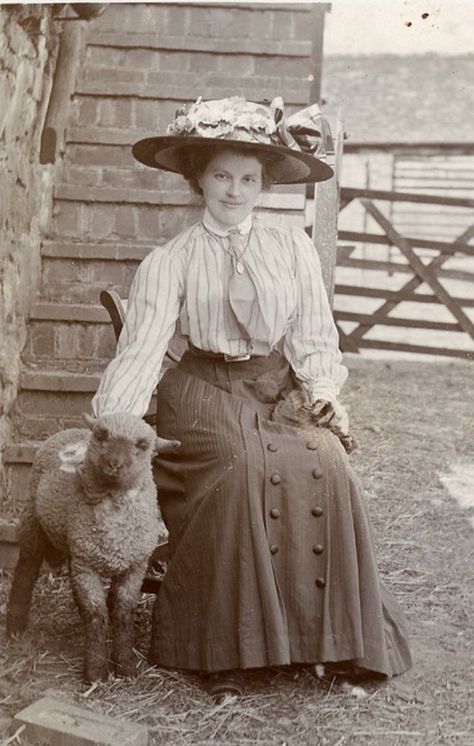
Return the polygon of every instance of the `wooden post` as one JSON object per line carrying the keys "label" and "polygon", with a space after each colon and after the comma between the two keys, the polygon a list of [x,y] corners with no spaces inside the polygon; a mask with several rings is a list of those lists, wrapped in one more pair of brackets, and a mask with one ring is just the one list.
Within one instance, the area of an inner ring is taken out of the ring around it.
{"label": "wooden post", "polygon": [[318,252],[322,267],[323,278],[331,306],[333,301],[335,278],[335,270],[337,255],[337,225],[339,206],[340,169],[341,170],[344,137],[342,116],[340,110],[335,117],[328,117],[331,124],[334,137],[334,153],[328,153],[327,162],[334,170],[334,176],[330,179],[315,185],[314,202],[314,211],[312,229],[312,240]]}
{"label": "wooden post", "polygon": [[70,101],[74,91],[75,82],[81,59],[83,47],[83,22],[65,24],[62,32],[52,87],[43,130],[41,135],[40,158],[40,164],[50,164],[55,163],[58,154],[64,150],[64,134],[69,112]]}
{"label": "wooden post", "polygon": [[312,68],[311,70],[312,80],[310,103],[320,102],[323,57],[323,46],[324,32],[325,14],[331,10],[331,3],[323,3],[319,2],[312,5],[312,24],[313,28],[312,37]]}

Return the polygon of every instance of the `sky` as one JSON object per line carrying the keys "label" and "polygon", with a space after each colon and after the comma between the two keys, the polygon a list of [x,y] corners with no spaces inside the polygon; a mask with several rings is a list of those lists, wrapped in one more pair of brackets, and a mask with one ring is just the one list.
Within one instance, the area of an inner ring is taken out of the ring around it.
{"label": "sky", "polygon": [[326,17],[324,49],[326,54],[369,54],[373,53],[402,54],[434,53],[441,54],[459,54],[474,53],[474,0],[332,0],[332,10]]}

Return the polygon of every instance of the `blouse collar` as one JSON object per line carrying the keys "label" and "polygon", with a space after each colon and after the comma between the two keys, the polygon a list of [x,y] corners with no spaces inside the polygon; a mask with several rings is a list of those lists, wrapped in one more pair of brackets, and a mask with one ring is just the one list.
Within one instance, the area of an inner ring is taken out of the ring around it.
{"label": "blouse collar", "polygon": [[235,226],[229,228],[225,228],[214,219],[207,207],[206,206],[202,221],[205,228],[212,233],[221,236],[227,236],[231,230],[237,229],[242,235],[248,235],[252,227],[252,216],[250,213],[245,220]]}

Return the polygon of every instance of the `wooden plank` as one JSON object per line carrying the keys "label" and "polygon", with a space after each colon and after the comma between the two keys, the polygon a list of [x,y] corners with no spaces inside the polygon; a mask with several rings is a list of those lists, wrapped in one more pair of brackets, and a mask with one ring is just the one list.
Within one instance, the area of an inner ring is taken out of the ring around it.
{"label": "wooden plank", "polygon": [[362,339],[360,342],[360,348],[377,349],[381,349],[406,352],[438,355],[452,357],[461,358],[474,361],[474,351],[469,351],[458,349],[446,348],[442,348],[404,343],[389,342],[382,340],[374,340]]}
{"label": "wooden plank", "polygon": [[344,332],[336,320],[336,326],[338,331],[339,337],[339,346],[342,352],[350,352],[357,353],[359,352],[359,348],[355,341],[351,339],[351,337]]}
{"label": "wooden plank", "polygon": [[[365,271],[383,271],[389,274],[395,274],[399,273],[406,274],[413,274],[413,271],[409,265],[398,262],[385,262],[372,260],[345,258],[340,259],[340,253],[338,249],[338,266],[350,268],[356,268]],[[438,276],[467,282],[474,282],[474,272],[468,272],[460,270],[451,270],[439,269]]]}
{"label": "wooden plank", "polygon": [[453,198],[437,195],[430,195],[407,192],[397,192],[382,190],[361,189],[351,188],[341,188],[341,199],[352,198],[362,198],[388,201],[393,202],[404,201],[431,204],[438,204],[468,207],[474,207],[474,199],[460,198]]}
{"label": "wooden plank", "polygon": [[152,33],[104,32],[93,32],[88,34],[88,46],[162,50],[171,51],[204,52],[227,54],[248,54],[293,57],[307,57],[311,56],[312,43],[308,40],[247,39],[240,37],[235,39],[227,38],[210,38],[206,36],[199,37],[188,34],[184,36],[176,36]]}
{"label": "wooden plank", "polygon": [[[474,246],[469,246],[468,242],[470,238],[462,241],[458,239],[452,242],[443,242],[409,236],[405,239],[414,247],[435,250],[445,254],[453,255],[457,253],[462,253],[470,256],[474,256]],[[362,243],[367,243],[384,246],[392,246],[393,242],[386,235],[369,233],[356,231],[346,231],[342,230],[338,232],[339,240],[344,240]],[[467,230],[474,231],[474,226],[470,226]],[[469,233],[471,238],[474,233]]]}
{"label": "wooden plank", "polygon": [[327,153],[327,163],[334,169],[334,174],[330,179],[315,184],[314,195],[314,207],[312,227],[312,240],[320,257],[323,279],[329,300],[332,305],[334,290],[334,283],[337,249],[337,226],[339,191],[339,183],[338,178],[342,156],[343,140],[343,128],[341,110],[336,113],[327,115],[335,140],[335,148],[334,153]]}
{"label": "wooden plank", "polygon": [[80,64],[83,47],[84,32],[82,24],[66,24],[61,35],[58,54],[52,87],[43,129],[41,135],[39,160],[40,164],[54,164],[58,156],[64,149],[64,136],[67,120],[70,114],[70,105],[76,79]]}
{"label": "wooden plank", "polygon": [[411,155],[416,154],[416,157],[424,156],[443,155],[444,158],[446,154],[464,156],[474,154],[474,142],[469,141],[453,141],[449,142],[437,141],[429,142],[425,141],[401,142],[372,141],[362,142],[350,141],[346,143],[345,148],[346,153],[371,153],[375,152],[392,153],[398,155]]}
{"label": "wooden plank", "polygon": [[408,318],[396,317],[389,317],[383,312],[376,311],[372,314],[366,314],[347,311],[341,311],[337,310],[333,312],[334,318],[338,321],[355,321],[368,326],[371,328],[375,326],[390,326],[416,328],[446,331],[453,331],[462,332],[460,325],[456,323],[429,321]]}
{"label": "wooden plank", "polygon": [[[400,302],[396,297],[391,299],[387,299],[383,305],[377,309],[377,313],[381,313],[388,314]],[[351,337],[359,343],[363,336],[371,329],[371,324],[362,324],[352,332]],[[399,290],[399,293],[403,294],[414,291],[422,283],[418,277],[414,277]],[[440,267],[448,258],[441,253],[428,266],[429,269],[434,269]],[[469,241],[474,233],[474,226],[470,226],[459,238],[462,242]]]}
{"label": "wooden plank", "polygon": [[[381,288],[376,288],[364,286],[345,285],[337,283],[335,286],[335,293],[337,294],[353,296],[390,299],[397,301],[397,303],[404,301],[426,303],[440,304],[441,302],[436,295],[423,293],[405,292],[388,290]],[[474,297],[452,297],[458,304],[465,307],[474,307]]]}
{"label": "wooden plank", "polygon": [[463,330],[467,333],[474,339],[474,325],[459,305],[449,294],[433,274],[433,265],[436,260],[429,265],[427,267],[414,252],[412,247],[407,240],[398,233],[390,222],[369,199],[362,199],[361,201],[367,211],[386,233],[393,244],[397,246],[406,257],[417,274],[433,291],[439,299],[451,312],[458,321]]}

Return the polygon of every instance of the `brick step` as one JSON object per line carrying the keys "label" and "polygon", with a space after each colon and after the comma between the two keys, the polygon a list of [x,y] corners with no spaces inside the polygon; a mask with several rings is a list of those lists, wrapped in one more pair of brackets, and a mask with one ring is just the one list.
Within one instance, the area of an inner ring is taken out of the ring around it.
{"label": "brick step", "polygon": [[[33,441],[42,440],[57,431],[72,427],[84,427],[83,413],[91,413],[91,401],[101,378],[101,372],[88,373],[26,368],[21,375],[19,392],[12,413],[17,441],[31,440]],[[150,404],[149,413],[153,413],[156,408],[154,395]],[[163,366],[163,374],[172,363],[165,362]]]}
{"label": "brick step", "polygon": [[127,297],[130,285],[139,263],[158,242],[143,244],[127,244],[111,242],[80,242],[55,240],[44,242],[42,249],[41,284],[40,295],[42,301],[78,305],[99,304],[100,292],[104,289],[114,289],[123,297]]}
{"label": "brick step", "polygon": [[49,370],[24,369],[20,379],[20,390],[13,411],[13,420],[18,439],[40,440],[61,429],[83,426],[83,413],[91,411],[90,403],[100,379],[100,373],[91,373],[57,372]]}
{"label": "brick step", "polygon": [[103,369],[104,365],[115,355],[116,341],[108,313],[102,306],[94,305],[40,302],[34,305],[31,310],[28,328],[28,338],[23,357],[27,364],[38,364],[43,368],[53,368],[86,373]]}

